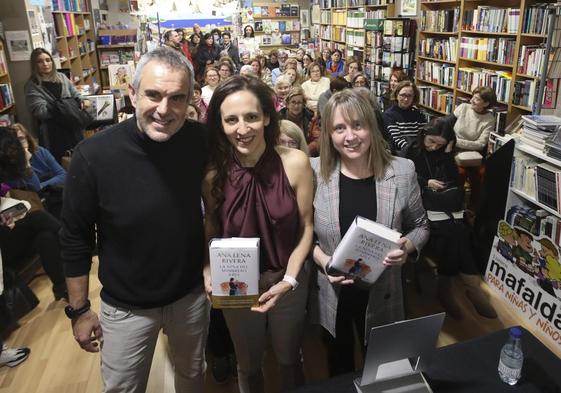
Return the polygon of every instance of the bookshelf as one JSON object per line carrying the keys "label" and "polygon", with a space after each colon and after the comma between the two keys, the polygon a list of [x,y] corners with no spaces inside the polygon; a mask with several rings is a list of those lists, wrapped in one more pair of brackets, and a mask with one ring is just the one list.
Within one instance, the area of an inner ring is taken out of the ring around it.
{"label": "bookshelf", "polygon": [[395,16],[395,9],[394,0],[320,0],[320,27],[319,31],[320,39],[320,51],[325,48],[341,50],[344,58],[352,56],[362,61],[365,69],[370,66],[370,61],[365,60],[371,56],[371,50],[375,52],[373,56],[377,55],[371,44],[376,42],[375,31],[380,31],[384,19]]}
{"label": "bookshelf", "polygon": [[137,33],[137,29],[98,29],[98,39],[97,50],[99,59],[101,80],[101,85],[103,90],[109,90],[110,84],[108,70],[109,65],[127,65],[129,61],[134,61],[135,57],[134,55],[136,46]]}
{"label": "bookshelf", "polygon": [[93,86],[99,82],[99,71],[98,60],[96,50],[96,41],[93,18],[90,11],[89,1],[84,0],[52,0],[53,9],[52,13],[55,24],[56,36],[56,45],[59,55],[62,69],[68,69],[70,72],[70,79],[76,85],[86,85]]}
{"label": "bookshelf", "polygon": [[260,1],[253,3],[253,12],[255,37],[260,48],[267,52],[273,49],[284,48],[298,48],[300,41],[301,29],[300,16],[300,9],[301,5],[298,3],[279,3]]}
{"label": "bookshelf", "polygon": [[[484,6],[481,1],[463,0],[445,0],[429,1],[423,0],[421,4],[419,39],[416,61],[417,65],[416,81],[421,91],[421,106],[431,115],[441,115],[451,113],[457,105],[469,101],[473,89],[478,86],[490,86],[495,89],[499,103],[496,111],[501,128],[520,115],[530,114],[535,103],[543,51],[539,47],[546,40],[547,13],[541,0],[499,0]],[[547,84],[556,91],[549,96],[557,96],[556,82]],[[552,108],[556,104],[552,102],[543,108]]]}
{"label": "bookshelf", "polygon": [[8,68],[7,57],[4,42],[0,39],[0,125],[5,126],[13,123],[13,115],[15,107],[15,103],[11,80]]}

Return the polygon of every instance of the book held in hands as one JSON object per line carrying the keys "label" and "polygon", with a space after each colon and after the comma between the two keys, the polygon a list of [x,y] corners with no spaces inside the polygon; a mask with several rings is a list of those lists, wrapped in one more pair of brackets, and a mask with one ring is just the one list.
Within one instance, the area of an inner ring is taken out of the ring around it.
{"label": "book held in hands", "polygon": [[212,290],[211,299],[213,308],[248,308],[257,303],[259,296],[259,238],[215,238],[210,241],[209,248]]}
{"label": "book held in hands", "polygon": [[357,216],[347,231],[334,252],[331,260],[327,268],[328,274],[338,276],[343,275],[355,280],[359,280],[368,284],[373,284],[384,271],[386,267],[383,263],[383,261],[388,252],[400,248],[397,242],[401,237],[401,233],[368,219]]}

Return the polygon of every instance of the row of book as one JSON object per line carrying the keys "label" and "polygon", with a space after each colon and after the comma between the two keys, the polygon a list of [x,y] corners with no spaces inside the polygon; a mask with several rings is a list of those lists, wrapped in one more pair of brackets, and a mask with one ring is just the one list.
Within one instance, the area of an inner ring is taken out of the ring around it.
{"label": "row of book", "polygon": [[536,80],[520,80],[514,82],[514,92],[512,100],[512,104],[530,108],[533,106],[535,101],[536,93],[538,86]]}
{"label": "row of book", "polygon": [[339,8],[350,7],[368,6],[369,5],[379,6],[383,5],[394,4],[394,0],[319,0],[319,4],[321,9]]}
{"label": "row of book", "polygon": [[495,91],[498,101],[507,102],[509,101],[512,79],[512,73],[504,71],[499,71],[481,68],[469,67],[460,67],[458,70],[457,82],[456,84],[457,88],[465,92],[470,93],[478,87],[485,86],[492,87]]}
{"label": "row of book", "polygon": [[370,63],[365,64],[365,73],[369,76],[371,80],[385,81],[389,81],[390,75],[392,71],[392,66],[386,66],[378,64]]}
{"label": "row of book", "polygon": [[421,10],[421,30],[429,32],[457,32],[458,30],[460,15],[460,8],[456,7],[452,9],[438,10]]}
{"label": "row of book", "polygon": [[542,3],[529,6],[525,9],[524,14],[522,29],[522,33],[531,34],[546,34],[548,25],[548,11],[547,4]]}
{"label": "row of book", "polygon": [[0,50],[0,75],[4,75],[4,74],[8,73],[8,64],[6,60],[5,52],[4,50]]}
{"label": "row of book", "polygon": [[56,30],[58,36],[71,36],[81,34],[84,32],[84,29],[79,26],[76,22],[75,14],[66,13],[61,15],[56,21]]}
{"label": "row of book", "polygon": [[409,68],[414,55],[412,52],[390,52],[382,51],[382,64],[384,67],[397,68]]}
{"label": "row of book", "polygon": [[481,32],[508,33],[513,34],[517,34],[520,17],[520,8],[499,8],[488,6],[478,6],[475,10],[465,10],[462,21],[462,30],[467,30]]}
{"label": "row of book", "polygon": [[347,31],[346,27],[338,26],[332,26],[331,39],[336,41],[345,42],[346,42],[347,32]]}
{"label": "row of book", "polygon": [[301,27],[300,21],[296,20],[277,21],[268,19],[263,19],[255,22],[255,31],[270,33],[274,31],[287,32],[296,31],[300,31]]}
{"label": "row of book", "polygon": [[6,83],[2,83],[1,85],[0,83],[0,110],[1,110],[10,106],[14,104],[14,98],[12,88],[10,84]]}
{"label": "row of book", "polygon": [[333,11],[332,14],[332,24],[335,25],[346,26],[347,24],[347,13],[348,12],[339,10],[337,11]]}
{"label": "row of book", "polygon": [[320,23],[323,24],[327,24],[331,25],[332,23],[332,15],[331,11],[321,11],[320,14]]}
{"label": "row of book", "polygon": [[383,31],[384,35],[403,36],[412,36],[415,32],[415,21],[412,19],[384,19]]}
{"label": "row of book", "polygon": [[267,46],[268,45],[291,45],[298,44],[300,40],[300,33],[298,32],[287,33],[273,32],[274,33],[261,35],[256,37],[257,42],[261,45]]}
{"label": "row of book", "polygon": [[558,246],[561,246],[561,220],[557,217],[549,213],[543,209],[535,209],[526,205],[513,205],[508,209],[506,216],[506,221],[512,226],[517,226],[538,237],[547,237]]}
{"label": "row of book", "polygon": [[384,51],[395,52],[399,52],[406,51],[410,50],[411,42],[411,38],[404,36],[383,36],[383,42],[382,46]]}
{"label": "row of book", "polygon": [[347,27],[356,28],[364,28],[364,25],[366,17],[366,12],[362,10],[350,10],[348,11],[347,12],[347,21],[346,23]]}
{"label": "row of book", "polygon": [[52,0],[52,11],[65,11],[84,12],[88,12],[89,10],[88,4],[87,0]]}
{"label": "row of book", "polygon": [[508,65],[513,64],[516,44],[516,39],[510,38],[493,38],[461,37],[460,41],[459,52],[460,57],[475,60],[479,60]]}
{"label": "row of book", "polygon": [[385,9],[382,9],[378,10],[368,10],[366,13],[366,19],[385,19],[387,16],[387,10]]}
{"label": "row of book", "polygon": [[440,112],[445,113],[452,113],[453,109],[453,93],[448,90],[441,89],[429,86],[418,86],[420,95],[419,99],[419,103],[425,106],[433,109]]}
{"label": "row of book", "polygon": [[100,53],[100,62],[101,66],[107,66],[111,64],[126,64],[130,61],[134,61],[134,53],[129,50],[121,50],[117,51],[104,51]]}
{"label": "row of book", "polygon": [[253,15],[258,18],[265,17],[271,17],[294,16],[299,16],[299,4],[281,4],[280,7],[274,6],[253,6]]}
{"label": "row of book", "polygon": [[346,36],[346,40],[342,41],[346,41],[348,45],[355,46],[364,47],[365,43],[365,34],[364,30],[362,30],[348,29],[347,32]]}
{"label": "row of book", "polygon": [[430,57],[436,59],[451,61],[455,61],[457,56],[458,39],[455,37],[451,37],[447,38],[431,38],[419,39],[418,52],[420,56]]}
{"label": "row of book", "polygon": [[546,51],[546,48],[542,47],[538,45],[522,45],[521,47],[519,59],[518,64],[518,73],[527,75],[532,76],[539,76],[541,73]]}
{"label": "row of book", "polygon": [[425,81],[435,83],[453,88],[453,84],[455,69],[454,65],[428,61],[420,61],[417,66],[417,76],[421,81]]}

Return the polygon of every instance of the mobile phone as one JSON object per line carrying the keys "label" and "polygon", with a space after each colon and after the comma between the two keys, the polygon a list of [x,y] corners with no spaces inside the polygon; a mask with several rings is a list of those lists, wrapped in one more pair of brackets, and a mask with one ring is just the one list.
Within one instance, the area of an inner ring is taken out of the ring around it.
{"label": "mobile phone", "polygon": [[3,218],[16,217],[20,216],[27,212],[27,208],[25,204],[21,202],[18,203],[8,208],[1,211],[0,214]]}

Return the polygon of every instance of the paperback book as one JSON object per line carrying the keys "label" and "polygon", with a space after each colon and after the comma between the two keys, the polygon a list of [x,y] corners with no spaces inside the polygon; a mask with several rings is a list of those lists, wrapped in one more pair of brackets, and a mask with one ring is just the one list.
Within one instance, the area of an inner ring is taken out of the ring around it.
{"label": "paperback book", "polygon": [[209,245],[212,291],[211,300],[214,308],[247,308],[257,303],[259,296],[259,238],[217,238],[212,240]]}
{"label": "paperback book", "polygon": [[382,262],[389,251],[399,249],[397,242],[401,237],[400,233],[383,225],[362,217],[357,216],[347,231],[339,244],[333,254],[332,259],[327,268],[328,275],[343,275],[355,280],[359,280],[368,284],[373,284],[384,271],[386,267]]}

